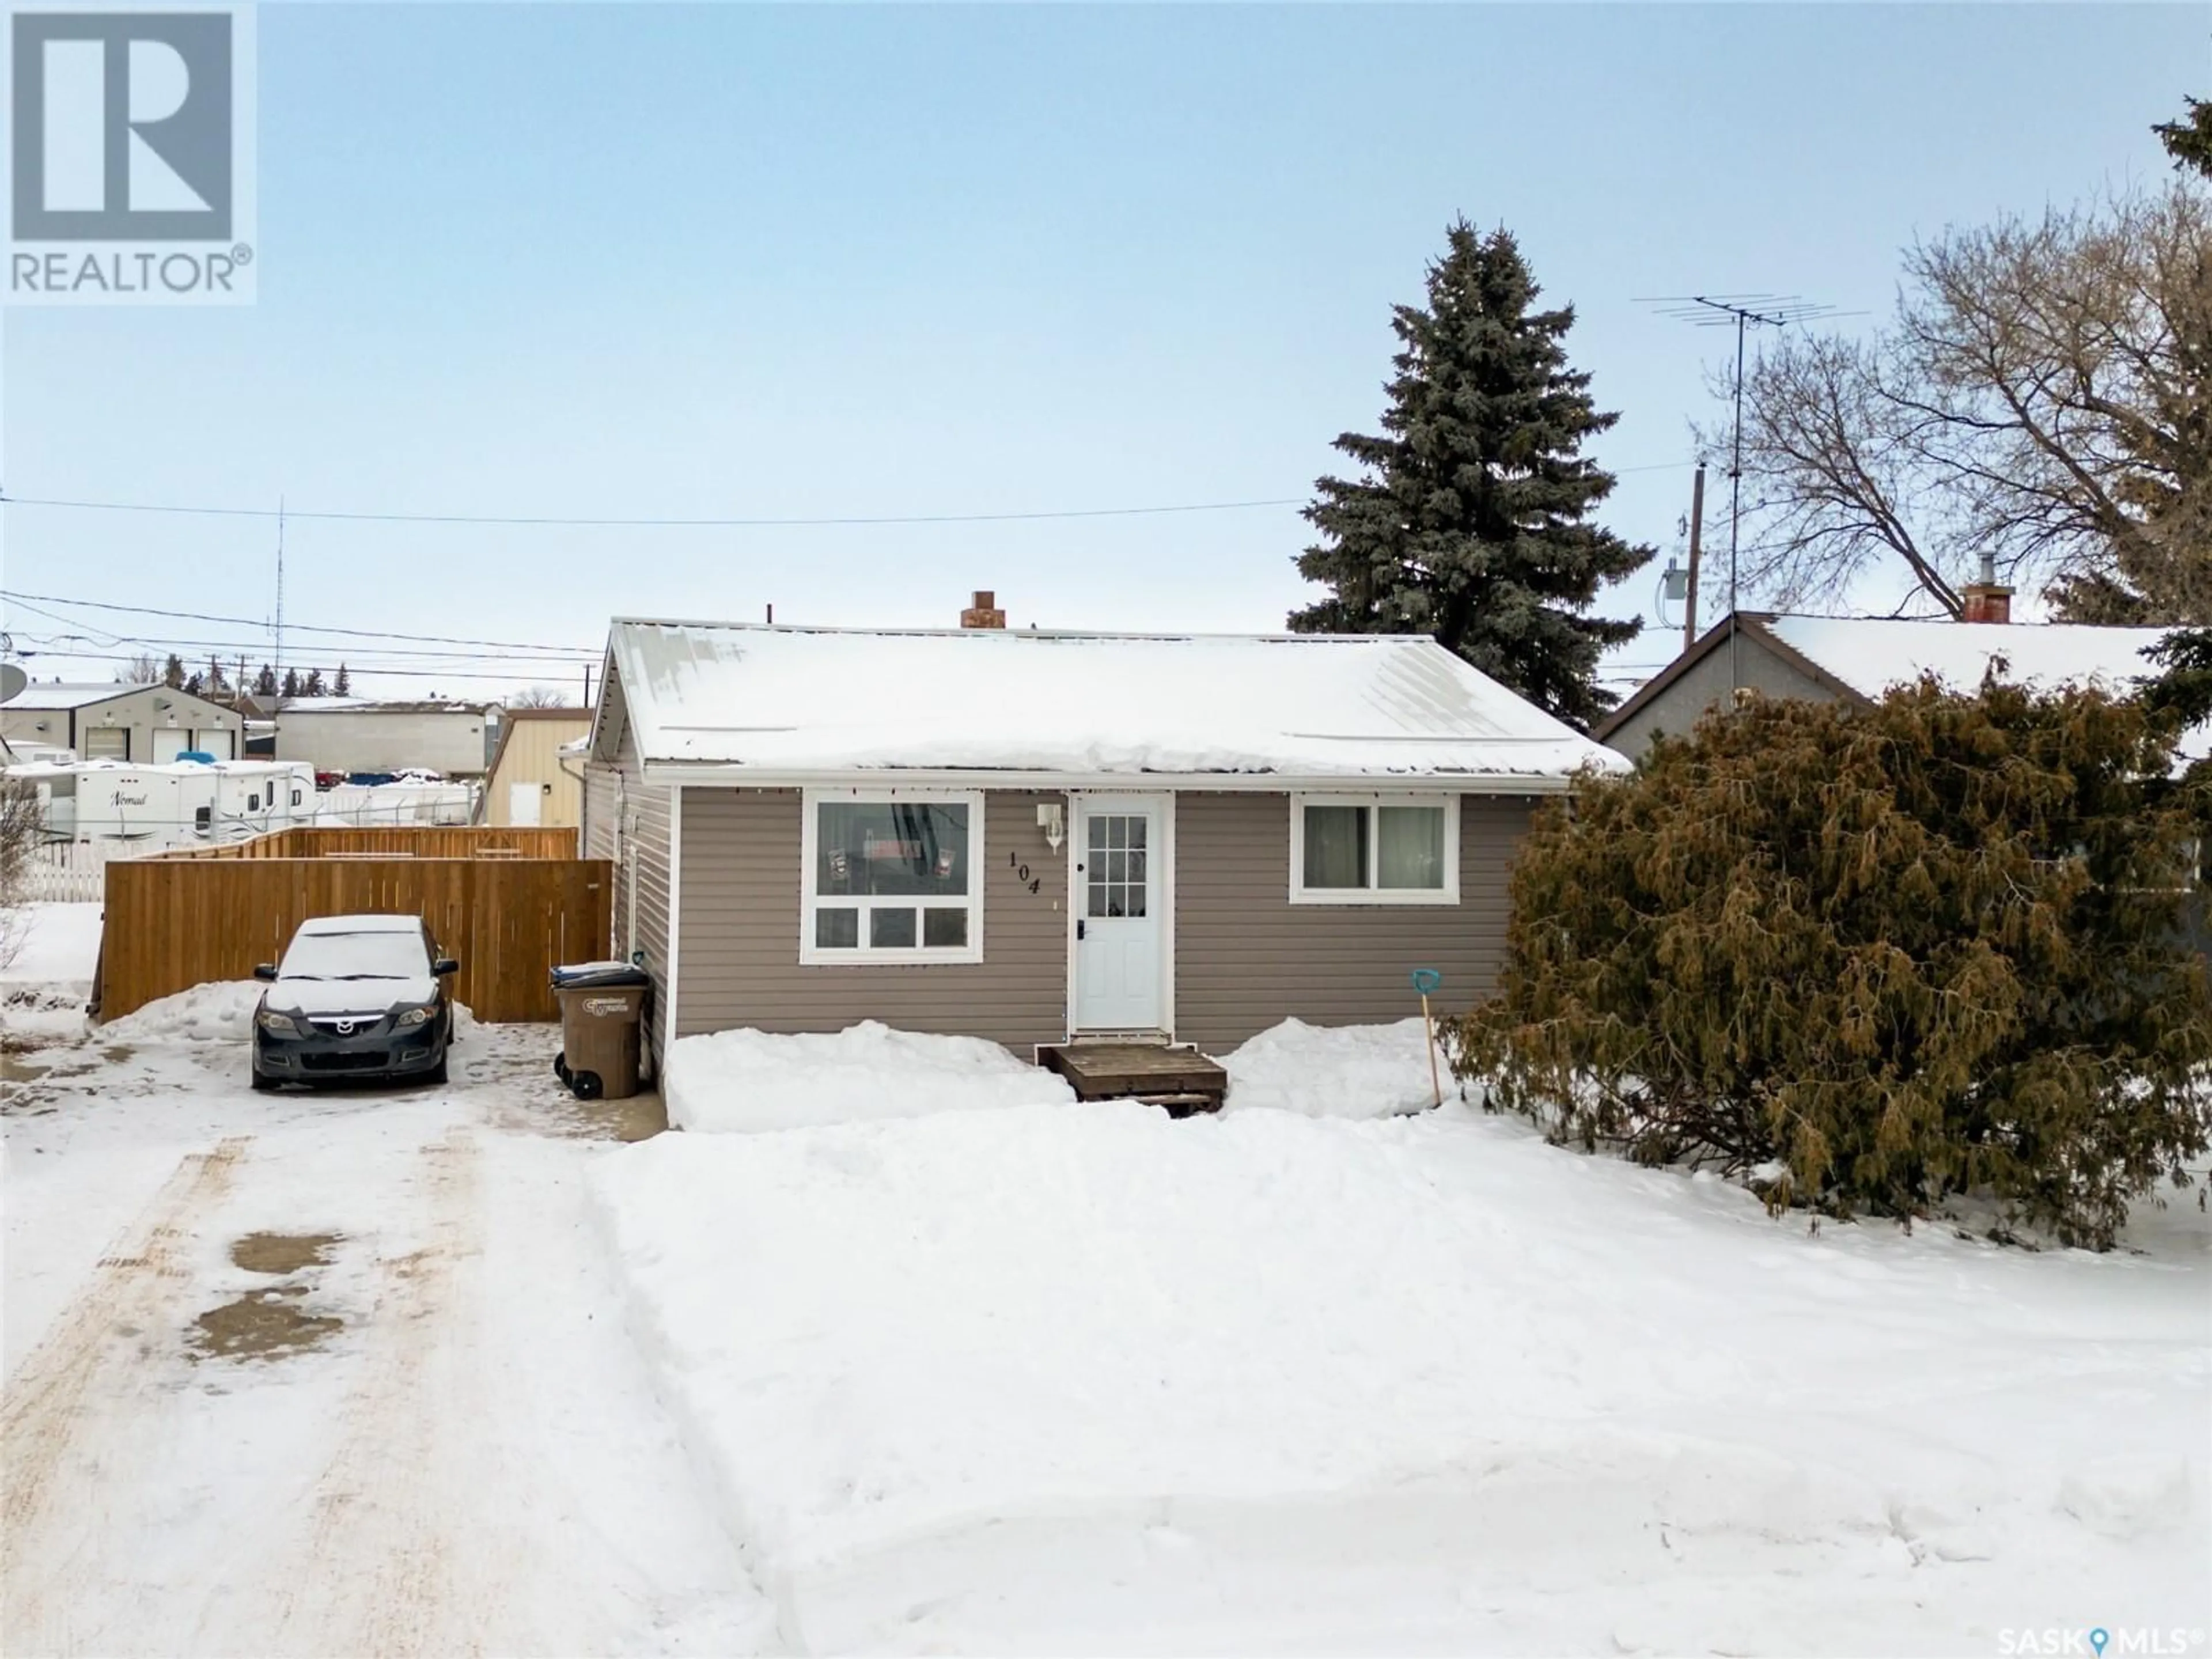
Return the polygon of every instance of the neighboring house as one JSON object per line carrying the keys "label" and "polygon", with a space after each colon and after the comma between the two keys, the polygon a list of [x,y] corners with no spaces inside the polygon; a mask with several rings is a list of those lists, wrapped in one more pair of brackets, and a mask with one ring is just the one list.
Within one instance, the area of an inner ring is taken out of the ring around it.
{"label": "neighboring house", "polygon": [[1398,1019],[1419,1012],[1412,970],[1440,969],[1448,1007],[1466,1006],[1489,988],[1504,951],[1508,866],[1535,805],[1584,767],[1624,771],[1626,764],[1422,637],[1118,635],[971,629],[865,631],[619,619],[612,627],[584,787],[586,854],[617,859],[616,950],[641,958],[657,987],[652,1041],[734,1027],[824,1032],[870,1017],[913,1030],[982,1036],[1024,1055],[1085,1033],[1167,1037],[1218,1052],[1291,1016],[1322,1024]]}
{"label": "neighboring house", "polygon": [[[1877,618],[1840,618],[1746,612],[1725,618],[1595,727],[1593,737],[1626,755],[1640,757],[1657,733],[1685,734],[1705,710],[1728,702],[1738,689],[1752,689],[1767,696],[1871,702],[1891,687],[1932,672],[1952,688],[1970,694],[1979,687],[1993,659],[2002,658],[2008,679],[2039,690],[2092,682],[2122,694],[2160,669],[2142,653],[2165,636],[2164,629]],[[2212,732],[2187,745],[2194,754],[2212,747]]]}
{"label": "neighboring house", "polygon": [[[1706,711],[1747,687],[1769,696],[1845,701],[1869,706],[1890,688],[1931,672],[1949,687],[1970,694],[1981,685],[1993,662],[2002,658],[2005,678],[2033,690],[2056,690],[2069,684],[2094,684],[2123,696],[2160,670],[2143,653],[2165,637],[2166,629],[2069,624],[2017,624],[2006,622],[2003,589],[1969,586],[1970,622],[1875,618],[1838,618],[1743,612],[1725,619],[1598,725],[1593,736],[1624,754],[1640,757],[1658,733],[1683,734]],[[2185,924],[2198,948],[2212,951],[2212,909],[2201,891]],[[2179,750],[2184,764],[2212,754],[2212,725],[2186,733]],[[2212,879],[2212,848],[2200,849],[2198,881]],[[1993,620],[1986,596],[1979,607],[1972,604],[1978,595],[1996,595]]]}
{"label": "neighboring house", "polygon": [[323,696],[286,700],[274,713],[273,757],[277,759],[306,761],[324,774],[395,773],[411,769],[434,771],[449,778],[480,778],[486,773],[489,757],[487,705],[444,701],[393,702]]}
{"label": "neighboring house", "polygon": [[162,684],[33,683],[0,708],[0,736],[10,748],[17,742],[68,749],[85,759],[106,759],[141,765],[165,763],[194,750],[225,761],[242,757],[241,718],[236,712],[195,694]]}
{"label": "neighboring house", "polygon": [[573,827],[580,823],[581,799],[579,763],[571,757],[564,767],[562,749],[590,732],[593,710],[577,708],[518,708],[506,710],[481,807],[484,823],[499,826]]}

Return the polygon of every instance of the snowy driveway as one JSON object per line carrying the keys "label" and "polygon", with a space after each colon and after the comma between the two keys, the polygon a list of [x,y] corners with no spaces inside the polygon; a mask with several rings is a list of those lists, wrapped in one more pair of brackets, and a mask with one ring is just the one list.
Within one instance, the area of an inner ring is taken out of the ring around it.
{"label": "snowy driveway", "polygon": [[203,988],[196,1018],[115,1022],[90,1042],[46,1045],[11,1057],[5,1135],[7,1392],[0,1416],[6,1652],[28,1655],[757,1652],[771,1624],[658,1404],[623,1325],[605,1243],[585,1201],[582,1174],[624,1126],[614,1105],[591,1119],[551,1079],[548,1029],[477,1027],[457,1046],[451,1087],[390,1093],[252,1097],[234,1002],[252,988]]}

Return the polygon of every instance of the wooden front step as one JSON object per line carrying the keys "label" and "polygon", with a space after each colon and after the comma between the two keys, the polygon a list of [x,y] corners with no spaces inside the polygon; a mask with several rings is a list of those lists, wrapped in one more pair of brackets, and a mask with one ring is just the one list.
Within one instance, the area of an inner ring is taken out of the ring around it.
{"label": "wooden front step", "polygon": [[1228,1074],[1218,1063],[1193,1049],[1154,1043],[1113,1042],[1085,1042],[1040,1047],[1039,1062],[1067,1079],[1079,1100],[1136,1099],[1163,1106],[1176,1116],[1218,1109],[1225,1097]]}

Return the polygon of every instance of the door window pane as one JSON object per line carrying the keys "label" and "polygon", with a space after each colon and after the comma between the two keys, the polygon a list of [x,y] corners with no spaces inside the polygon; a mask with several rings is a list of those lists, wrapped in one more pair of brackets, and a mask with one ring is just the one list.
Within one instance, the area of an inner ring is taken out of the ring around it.
{"label": "door window pane", "polygon": [[1361,889],[1366,887],[1368,812],[1361,806],[1308,805],[1304,810],[1304,883],[1308,889]]}
{"label": "door window pane", "polygon": [[1377,809],[1378,885],[1382,888],[1440,890],[1446,885],[1443,867],[1445,835],[1444,809],[1440,806],[1382,806]]}
{"label": "door window pane", "polygon": [[1148,915],[1145,842],[1147,819],[1143,815],[1103,815],[1091,817],[1085,837],[1091,849],[1085,860],[1086,915],[1093,918],[1140,918]]}
{"label": "door window pane", "polygon": [[968,911],[963,908],[931,908],[923,912],[923,945],[930,948],[964,947],[968,942]]}
{"label": "door window pane", "polygon": [[856,948],[859,943],[858,911],[852,908],[825,908],[817,910],[816,919],[816,943],[818,948],[833,949]]}
{"label": "door window pane", "polygon": [[872,910],[870,919],[870,945],[875,948],[912,948],[915,944],[915,912],[910,908],[879,908]]}

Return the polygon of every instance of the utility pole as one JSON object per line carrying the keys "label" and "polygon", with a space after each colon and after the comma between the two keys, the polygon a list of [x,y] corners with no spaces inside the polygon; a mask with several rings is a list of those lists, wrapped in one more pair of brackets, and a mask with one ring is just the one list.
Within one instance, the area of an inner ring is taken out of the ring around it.
{"label": "utility pole", "polygon": [[273,667],[281,689],[283,665],[284,553],[285,510],[284,497],[281,494],[276,523],[276,596],[273,635],[275,660]]}
{"label": "utility pole", "polygon": [[1684,648],[1686,652],[1694,645],[1697,635],[1698,609],[1701,555],[1702,525],[1706,467],[1702,460],[1696,467],[1693,482],[1692,505],[1689,525],[1686,609],[1684,623]]}

